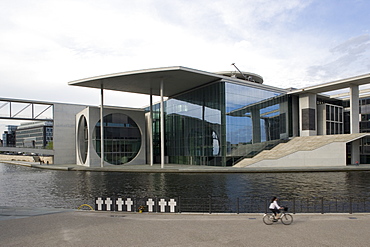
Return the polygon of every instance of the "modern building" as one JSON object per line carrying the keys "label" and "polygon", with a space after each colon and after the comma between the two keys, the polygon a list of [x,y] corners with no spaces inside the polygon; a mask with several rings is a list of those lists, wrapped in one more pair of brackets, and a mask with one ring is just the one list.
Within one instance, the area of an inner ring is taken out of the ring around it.
{"label": "modern building", "polygon": [[[102,149],[104,154],[104,165],[119,165],[128,163],[131,164],[146,164],[145,123],[145,112],[141,109],[136,109],[112,107],[106,107],[104,113],[103,121],[100,122],[100,110],[96,107],[86,107],[85,109],[76,114],[76,138],[77,142],[76,149],[76,164],[91,167],[100,166],[100,162],[102,155]],[[104,148],[101,147],[101,129],[102,123],[103,122],[104,130]]]}
{"label": "modern building", "polygon": [[53,132],[53,122],[49,121],[39,122],[23,123],[17,127],[15,132],[16,134],[16,146],[19,147],[42,148],[45,148],[49,146],[52,150]]}
{"label": "modern building", "polygon": [[[54,164],[76,164],[76,132],[75,134],[76,125],[75,120],[78,113],[88,106],[82,105],[38,101],[18,99],[0,98],[0,101],[3,111],[0,119],[20,121],[27,121],[18,128],[16,133],[16,128],[12,129],[14,132],[14,145],[10,147],[4,146],[0,148],[0,152],[5,152],[16,153],[20,152],[29,153],[37,153],[41,155],[52,156]],[[15,146],[17,140],[17,148]],[[19,108],[14,108],[16,106]]]}
{"label": "modern building", "polygon": [[3,147],[14,147],[16,145],[15,140],[15,132],[17,128],[17,126],[13,125],[7,125],[7,131],[4,131],[3,135],[2,133],[2,141]]}
{"label": "modern building", "polygon": [[[370,75],[360,76],[300,89],[283,89],[265,85],[261,76],[252,73],[238,72],[227,72],[211,73],[183,67],[161,68],[126,72],[73,81],[70,85],[96,88],[101,90],[101,106],[104,106],[104,90],[112,90],[150,95],[151,105],[145,109],[146,124],[134,117],[138,112],[125,111],[125,115],[136,123],[137,129],[133,128],[134,140],[142,139],[140,149],[131,148],[129,154],[121,150],[117,157],[117,148],[122,148],[119,139],[127,140],[129,135],[113,134],[111,126],[119,124],[124,125],[128,121],[114,122],[108,119],[111,110],[100,106],[99,118],[95,108],[94,119],[91,123],[87,112],[79,112],[76,122],[78,136],[76,140],[77,152],[77,163],[86,166],[103,166],[111,164],[160,163],[163,168],[164,163],[198,165],[225,166],[284,166],[347,165],[360,161],[360,153],[361,142],[366,144],[367,134],[359,134],[359,85],[370,84]],[[323,93],[344,88],[350,88],[349,102]],[[160,103],[153,104],[152,95],[158,95],[161,99]],[[143,160],[142,151],[146,152],[146,160]],[[86,128],[89,134],[82,138]],[[129,133],[130,129],[126,128],[121,130]],[[101,124],[108,128],[100,128]],[[292,145],[300,140],[300,144]]]}
{"label": "modern building", "polygon": [[[182,67],[168,67],[162,68],[141,70],[94,77],[70,82],[69,85],[96,88],[101,91],[100,106],[91,106],[9,99],[0,99],[2,105],[9,106],[8,119],[14,119],[22,114],[12,114],[11,101],[25,104],[24,109],[32,109],[32,117],[21,120],[34,120],[38,123],[23,125],[17,130],[17,146],[28,149],[48,146],[52,142],[52,150],[41,151],[53,156],[55,164],[76,164],[89,167],[104,167],[114,165],[128,165],[160,163],[162,168],[166,163],[213,166],[257,167],[286,166],[344,166],[356,163],[370,163],[370,125],[370,101],[369,90],[359,90],[359,86],[370,84],[370,74],[363,75],[300,89],[284,89],[266,85],[261,76],[253,73],[228,71],[213,73]],[[145,94],[150,98],[150,105],[141,109],[118,107],[108,107],[104,105],[104,90],[109,90]],[[52,119],[42,117],[43,111],[52,111]],[[333,95],[333,91],[347,88],[349,92]],[[160,96],[160,102],[153,103],[153,95]],[[36,106],[41,107],[40,113],[36,114]],[[1,146],[0,151],[10,150]]]}

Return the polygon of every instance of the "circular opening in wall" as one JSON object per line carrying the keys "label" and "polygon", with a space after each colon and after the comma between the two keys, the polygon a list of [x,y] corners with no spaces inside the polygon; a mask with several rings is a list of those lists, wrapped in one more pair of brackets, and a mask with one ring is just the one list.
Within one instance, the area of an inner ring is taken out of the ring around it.
{"label": "circular opening in wall", "polygon": [[77,135],[78,141],[77,148],[78,146],[78,152],[80,160],[83,164],[86,162],[88,149],[88,133],[87,122],[85,116],[82,115],[79,120],[78,127],[78,131]]}
{"label": "circular opening in wall", "polygon": [[[104,160],[109,163],[115,165],[119,165],[124,164],[130,161],[135,158],[139,151],[141,146],[141,134],[140,130],[135,122],[128,116],[124,114],[120,113],[114,113],[108,115],[104,117],[103,121],[104,127]],[[93,141],[94,147],[99,157],[101,157],[101,134],[100,130],[101,124],[99,120],[96,125],[94,130],[93,137]]]}

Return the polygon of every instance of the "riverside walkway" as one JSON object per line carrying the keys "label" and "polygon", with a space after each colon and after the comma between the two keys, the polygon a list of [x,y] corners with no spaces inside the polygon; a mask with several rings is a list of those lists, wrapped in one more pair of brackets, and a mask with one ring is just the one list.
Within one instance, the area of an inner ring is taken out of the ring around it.
{"label": "riverside walkway", "polygon": [[165,164],[163,169],[158,163],[151,166],[146,164],[144,165],[111,165],[104,167],[86,167],[73,164],[53,165],[40,164],[36,162],[16,161],[4,161],[0,160],[0,163],[4,163],[25,166],[34,168],[55,170],[74,171],[118,172],[128,172],[161,173],[253,173],[276,172],[332,172],[363,171],[370,171],[370,164],[366,164],[342,166],[328,166],[303,167],[231,167],[203,166],[191,165]]}
{"label": "riverside walkway", "polygon": [[262,214],[177,214],[155,213],[133,213],[90,211],[62,210],[54,209],[17,209],[0,207],[0,246],[142,246],[270,246],[369,246],[368,227],[370,220],[370,214],[295,214],[293,224],[286,226],[279,222],[266,226],[262,221]]}

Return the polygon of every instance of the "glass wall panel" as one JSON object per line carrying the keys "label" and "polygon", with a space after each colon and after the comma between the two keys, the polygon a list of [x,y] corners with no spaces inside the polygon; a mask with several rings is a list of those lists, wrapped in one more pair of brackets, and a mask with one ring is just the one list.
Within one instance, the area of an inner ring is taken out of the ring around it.
{"label": "glass wall panel", "polygon": [[[103,121],[104,125],[104,160],[109,163],[114,165],[118,165],[126,163],[130,161],[135,158],[139,151],[141,146],[141,134],[139,129],[136,123],[128,116],[124,114],[118,113],[114,113],[108,115],[104,117]],[[93,139],[94,147],[99,157],[101,156],[100,143],[101,143],[100,130],[100,121],[96,124],[93,135]]]}
{"label": "glass wall panel", "polygon": [[282,139],[289,137],[288,129],[289,111],[288,96],[283,95],[279,92],[269,91],[257,88],[249,87],[245,85],[226,83],[225,90],[226,98],[226,139],[228,147],[227,152],[227,156],[251,157]]}
{"label": "glass wall panel", "polygon": [[170,163],[177,163],[197,165],[219,165],[221,152],[220,144],[221,140],[221,109],[223,109],[220,91],[220,87],[222,87],[223,83],[214,83],[214,84],[183,94],[167,100],[165,109],[166,119],[166,155],[168,155]]}
{"label": "glass wall panel", "polygon": [[[244,85],[235,84],[230,82],[220,81],[168,99],[165,103],[165,154],[168,158],[169,163],[200,165],[215,165],[219,166],[232,165],[239,159],[260,151],[280,141],[289,137],[289,123],[291,109],[287,95],[283,95],[278,91],[269,91]],[[160,146],[160,138],[159,103],[152,107],[154,112],[153,123],[154,134],[153,139],[155,162],[159,162]]]}

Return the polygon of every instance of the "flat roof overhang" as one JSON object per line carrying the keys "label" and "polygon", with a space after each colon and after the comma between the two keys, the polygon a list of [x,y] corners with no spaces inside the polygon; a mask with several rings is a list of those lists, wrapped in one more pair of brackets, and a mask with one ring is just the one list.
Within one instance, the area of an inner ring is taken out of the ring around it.
{"label": "flat roof overhang", "polygon": [[366,75],[362,75],[345,79],[340,80],[326,83],[312,86],[288,92],[288,94],[294,94],[296,95],[306,93],[317,93],[315,94],[333,91],[341,89],[347,88],[354,85],[359,85],[357,86],[368,84],[370,83],[370,74],[364,74]]}
{"label": "flat roof overhang", "polygon": [[287,90],[244,80],[223,75],[179,66],[172,67],[168,67],[140,70],[117,73],[76,80],[68,83],[70,85],[102,89],[100,88],[103,83],[103,89],[125,92],[136,93],[150,95],[150,94],[160,96],[160,85],[163,80],[163,96],[167,97],[171,97],[220,80],[223,80],[266,90],[273,90],[284,94]]}
{"label": "flat roof overhang", "polygon": [[163,79],[164,91],[163,93],[165,97],[170,97],[178,94],[201,86],[226,77],[216,74],[192,69],[179,66],[175,67],[166,67],[162,68],[141,70],[126,72],[104,75],[69,82],[68,85],[87,87],[100,89],[102,84],[104,89],[127,92],[143,94],[149,95],[151,93],[154,95],[160,95],[160,84]]}

